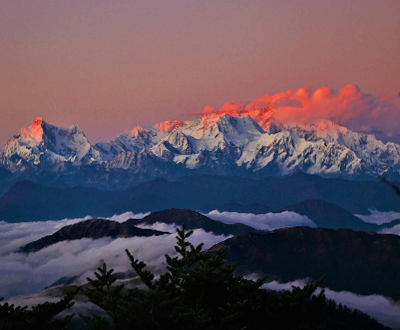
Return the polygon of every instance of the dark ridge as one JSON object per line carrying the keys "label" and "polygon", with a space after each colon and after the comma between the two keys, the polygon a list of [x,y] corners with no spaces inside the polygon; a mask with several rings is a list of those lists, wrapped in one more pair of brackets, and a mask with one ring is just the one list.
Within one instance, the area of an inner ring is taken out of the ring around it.
{"label": "dark ridge", "polygon": [[230,238],[212,247],[209,251],[226,248],[226,259],[232,263],[239,263],[239,271],[245,273],[264,273],[276,277],[285,282],[303,278],[317,279],[326,274],[323,285],[337,291],[345,290],[365,295],[376,294],[384,295],[397,300],[400,299],[400,288],[397,283],[400,276],[400,237],[396,235],[380,234],[369,232],[358,232],[348,229],[336,229],[297,227],[293,227],[262,233],[249,233]]}
{"label": "dark ridge", "polygon": [[57,188],[44,186],[40,184],[29,181],[22,181],[15,184],[5,195],[0,198],[0,219],[11,222],[54,220],[66,218],[74,218],[101,214],[104,216],[109,216],[113,215],[111,204],[116,197],[118,193],[89,188],[78,187],[70,188]]}
{"label": "dark ridge", "polygon": [[110,237],[114,238],[119,237],[127,237],[140,236],[145,237],[165,234],[164,232],[148,229],[141,229],[126,223],[120,223],[113,221],[101,219],[92,219],[89,220],[66,226],[51,235],[46,236],[36,241],[29,243],[21,248],[20,251],[26,253],[34,252],[58,242],[77,239],[88,238],[97,239],[105,237]]}
{"label": "dark ridge", "polygon": [[391,221],[390,222],[378,225],[378,231],[388,228],[391,228],[395,226],[400,224],[400,219],[396,219]]}
{"label": "dark ridge", "polygon": [[149,224],[153,224],[157,222],[161,223],[174,224],[180,226],[185,223],[186,229],[190,230],[199,229],[203,229],[208,232],[212,232],[217,235],[236,235],[248,232],[257,232],[257,230],[244,224],[225,224],[221,222],[213,220],[197,212],[187,209],[169,209],[164,211],[154,212],[140,220],[132,219],[128,220],[126,223],[133,225],[140,223]]}
{"label": "dark ridge", "polygon": [[178,178],[175,182],[162,179],[157,179],[120,192],[108,191],[82,187],[68,188],[47,187],[40,184],[26,181],[15,184],[4,196],[0,197],[0,219],[11,222],[51,220],[82,217],[89,215],[96,217],[108,217],[114,214],[130,211],[135,212],[153,212],[171,208],[176,208],[209,211],[211,206],[215,209],[241,212],[262,213],[271,209],[280,210],[288,206],[316,199],[337,205],[353,214],[369,214],[368,209],[373,208],[380,211],[400,211],[399,198],[391,187],[380,181],[350,181],[342,179],[326,179],[314,175],[298,174],[282,178],[269,177],[258,180],[240,177],[207,175],[203,174]]}

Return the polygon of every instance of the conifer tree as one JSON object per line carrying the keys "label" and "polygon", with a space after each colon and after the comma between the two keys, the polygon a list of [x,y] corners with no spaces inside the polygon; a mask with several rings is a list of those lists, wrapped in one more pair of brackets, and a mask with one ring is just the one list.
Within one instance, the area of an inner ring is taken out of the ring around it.
{"label": "conifer tree", "polygon": [[278,292],[262,289],[265,278],[254,281],[246,279],[241,275],[235,273],[236,265],[225,265],[223,252],[202,253],[202,244],[195,247],[187,241],[194,231],[186,232],[184,226],[177,230],[177,243],[175,247],[177,255],[173,257],[166,255],[167,272],[156,279],[154,275],[145,269],[146,264],[134,258],[127,249],[126,252],[133,268],[145,286],[146,290],[133,289],[124,290],[122,285],[115,285],[113,270],[109,270],[105,264],[95,274],[95,279],[88,278],[93,288],[83,290],[90,300],[105,311],[108,316],[82,316],[86,323],[94,329],[233,329],[305,329],[325,299],[323,291],[318,295],[314,294],[322,279],[303,288],[294,287],[291,291]]}
{"label": "conifer tree", "polygon": [[[72,300],[78,291],[67,293],[63,299],[58,302],[54,303],[47,302],[33,306],[29,308],[26,306],[15,306],[14,304],[4,303],[0,303],[0,330],[29,330],[33,329],[52,330],[67,329],[70,322],[73,316],[73,314],[64,317],[54,318],[59,314],[73,305]],[[0,302],[4,299],[0,296]]]}

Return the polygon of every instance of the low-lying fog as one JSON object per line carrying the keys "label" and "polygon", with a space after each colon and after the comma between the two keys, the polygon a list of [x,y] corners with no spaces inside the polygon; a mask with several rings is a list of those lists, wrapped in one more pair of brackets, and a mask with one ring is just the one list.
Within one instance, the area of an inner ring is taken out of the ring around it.
{"label": "low-lying fog", "polygon": [[[154,272],[162,272],[165,266],[164,261],[164,254],[174,254],[175,236],[175,226],[158,223],[151,226],[141,226],[171,233],[165,235],[149,237],[87,239],[60,242],[30,254],[19,253],[17,249],[28,243],[55,232],[64,226],[92,218],[88,216],[80,219],[68,219],[56,221],[14,223],[0,222],[0,296],[14,300],[19,296],[28,295],[38,292],[63,277],[70,277],[77,276],[76,284],[85,284],[87,275],[92,277],[94,270],[105,262],[117,272],[125,272],[130,270],[129,261],[124,251],[128,249],[137,258],[147,263]],[[272,230],[285,227],[298,226],[306,226],[315,227],[314,223],[306,217],[293,212],[285,212],[277,214],[270,213],[259,215],[230,212],[220,212],[215,210],[205,215],[212,219],[226,223],[242,223],[263,230]],[[376,295],[366,297],[347,292],[337,292],[327,289],[326,295],[340,303],[344,303],[350,307],[357,308],[374,317],[386,325],[395,326],[400,326],[400,305],[385,297]],[[228,236],[216,235],[197,229],[189,240],[195,245],[204,243],[204,250],[226,239]],[[382,223],[400,218],[400,214],[392,212],[385,213],[372,211],[370,216],[358,216],[367,222]],[[140,219],[148,214],[134,214],[130,212],[113,216],[110,220],[122,222],[132,218]],[[265,285],[270,288],[277,289],[290,288],[293,283],[283,284],[272,282]],[[400,234],[400,225],[385,231]]]}

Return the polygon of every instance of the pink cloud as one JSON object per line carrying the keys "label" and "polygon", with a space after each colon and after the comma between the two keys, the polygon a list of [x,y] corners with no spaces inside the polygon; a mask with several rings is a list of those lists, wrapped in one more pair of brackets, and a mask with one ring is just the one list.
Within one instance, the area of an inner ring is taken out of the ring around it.
{"label": "pink cloud", "polygon": [[191,114],[200,115],[198,114],[210,113],[215,112],[215,108],[212,106],[208,105],[207,104],[204,108],[196,110],[191,112]]}
{"label": "pink cloud", "polygon": [[357,85],[347,85],[336,91],[328,87],[321,87],[314,90],[303,88],[296,90],[289,90],[272,95],[266,95],[253,101],[246,105],[246,108],[256,108],[262,106],[269,105],[275,108],[274,116],[275,120],[284,124],[295,124],[310,123],[325,119],[327,119],[356,131],[376,134],[378,138],[385,141],[392,140],[400,141],[400,104],[398,96],[393,96],[375,95],[363,93]]}
{"label": "pink cloud", "polygon": [[[336,90],[325,86],[314,89],[306,88],[300,88],[296,90],[289,90],[271,95],[266,95],[247,103],[236,101],[228,101],[218,109],[208,105],[201,109],[191,113],[197,115],[214,113],[220,115],[227,113],[236,116],[244,116],[249,115],[259,122],[258,108],[274,108],[273,117],[277,122],[288,125],[311,123],[327,119],[358,132],[372,133],[379,139],[385,141],[394,141],[400,143],[400,97],[396,95],[375,95],[362,92],[358,86],[350,84]],[[269,115],[260,125],[268,128]]]}
{"label": "pink cloud", "polygon": [[239,113],[243,111],[245,106],[245,104],[241,102],[235,101],[229,101],[224,104],[223,104],[219,110],[221,112],[226,113],[233,112],[237,112]]}

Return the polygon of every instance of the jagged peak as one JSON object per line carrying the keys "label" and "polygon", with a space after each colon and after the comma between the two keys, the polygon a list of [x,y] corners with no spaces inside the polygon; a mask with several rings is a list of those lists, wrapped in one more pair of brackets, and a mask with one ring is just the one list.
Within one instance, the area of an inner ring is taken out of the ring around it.
{"label": "jagged peak", "polygon": [[41,126],[43,122],[43,118],[42,117],[38,117],[33,121],[32,125],[39,125]]}
{"label": "jagged peak", "polygon": [[33,142],[39,143],[42,139],[43,135],[43,124],[45,123],[42,118],[43,117],[37,117],[33,122],[28,128],[22,128],[21,127],[19,136],[24,140],[30,140]]}
{"label": "jagged peak", "polygon": [[315,138],[321,138],[327,141],[337,141],[340,143],[345,143],[343,139],[347,141],[353,140],[355,141],[360,139],[363,140],[381,144],[381,147],[385,145],[383,142],[378,140],[374,135],[360,132],[356,132],[351,130],[346,127],[342,126],[331,121],[326,119],[310,123],[298,124],[294,126],[288,126],[288,129],[294,128],[300,135],[309,134],[311,133]]}
{"label": "jagged peak", "polygon": [[183,126],[184,124],[183,122],[175,120],[168,120],[157,124],[155,126],[157,129],[159,133],[169,132],[177,128],[179,128]]}
{"label": "jagged peak", "polygon": [[206,123],[211,124],[216,122],[223,116],[228,115],[232,117],[243,117],[250,116],[263,130],[268,131],[273,117],[274,111],[274,107],[264,107],[260,108],[253,109],[233,110],[228,110],[202,113],[200,117],[204,126]]}
{"label": "jagged peak", "polygon": [[154,126],[136,126],[135,128],[127,132],[130,134],[137,137],[142,134],[145,133],[151,132],[155,134],[157,134],[158,133],[154,131],[156,130]]}
{"label": "jagged peak", "polygon": [[39,142],[42,140],[43,136],[47,130],[55,129],[53,130],[62,130],[67,131],[72,134],[76,134],[77,133],[81,134],[85,136],[84,132],[80,130],[80,128],[76,125],[71,125],[69,128],[52,125],[44,121],[42,117],[37,117],[28,128],[21,128],[19,133],[14,136],[24,140],[31,140]]}

